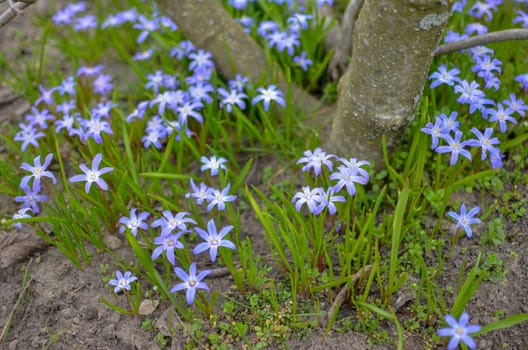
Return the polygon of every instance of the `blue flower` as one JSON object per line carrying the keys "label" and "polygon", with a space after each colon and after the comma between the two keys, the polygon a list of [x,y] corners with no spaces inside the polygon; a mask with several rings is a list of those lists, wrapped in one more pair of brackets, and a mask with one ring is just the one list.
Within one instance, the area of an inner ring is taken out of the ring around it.
{"label": "blue flower", "polygon": [[303,70],[303,71],[307,71],[308,70],[308,66],[313,64],[313,61],[306,57],[306,51],[302,51],[302,52],[299,56],[295,56],[293,59],[294,63],[298,64]]}
{"label": "blue flower", "polygon": [[319,210],[320,203],[323,199],[322,198],[324,195],[324,191],[320,188],[316,188],[312,189],[308,186],[303,186],[302,191],[297,192],[292,198],[292,202],[296,202],[295,207],[297,211],[301,210],[302,205],[306,204],[311,213],[315,213]]}
{"label": "blue flower", "polygon": [[435,121],[435,125],[430,122],[429,122],[424,126],[426,127],[421,128],[421,131],[427,134],[431,135],[432,141],[431,149],[435,150],[438,146],[439,140],[439,138],[443,138],[444,134],[448,133],[448,130],[444,127],[444,123],[440,118],[436,118]]}
{"label": "blue flower", "polygon": [[303,172],[307,172],[312,168],[315,176],[321,175],[322,167],[324,164],[331,172],[333,168],[332,159],[336,157],[332,154],[328,154],[321,149],[322,148],[317,147],[314,151],[308,150],[304,152],[304,157],[301,157],[297,162],[297,164],[301,164],[305,163],[302,169]]}
{"label": "blue flower", "polygon": [[131,288],[130,284],[138,279],[137,278],[137,277],[132,275],[130,271],[126,271],[124,275],[120,272],[122,271],[117,270],[116,273],[116,279],[112,279],[107,283],[110,285],[114,286],[114,293],[117,293],[116,294],[122,290],[126,290],[130,291],[132,289]]}
{"label": "blue flower", "polygon": [[214,155],[209,158],[202,156],[201,159],[202,165],[200,169],[203,172],[207,170],[211,170],[210,171],[211,176],[215,176],[219,174],[218,173],[219,169],[227,170],[224,164],[228,161],[225,158],[221,157],[218,158]]}
{"label": "blue flower", "polygon": [[227,226],[223,228],[220,232],[217,232],[216,226],[214,220],[211,219],[208,223],[206,231],[198,227],[195,227],[195,230],[198,234],[205,242],[198,244],[195,248],[193,252],[194,254],[198,254],[203,252],[209,250],[210,257],[212,262],[215,262],[217,256],[218,248],[220,247],[224,247],[235,250],[236,248],[235,244],[229,240],[223,238],[233,229],[233,226]]}
{"label": "blue flower", "polygon": [[36,192],[40,192],[40,183],[41,177],[50,177],[55,185],[57,181],[52,172],[46,170],[50,163],[54,155],[50,153],[46,156],[44,164],[41,165],[40,159],[40,155],[34,158],[34,165],[32,166],[27,163],[22,163],[21,168],[25,170],[30,171],[32,174],[23,177],[20,183],[20,189],[28,186],[29,181],[33,176],[33,188]]}
{"label": "blue flower", "polygon": [[[33,210],[29,207],[25,207],[18,210],[17,213],[13,214],[12,219],[14,220],[26,218],[31,218],[31,214],[30,216],[27,212]],[[19,229],[22,229],[23,225],[22,222],[18,222],[13,224],[13,227],[15,227]]]}
{"label": "blue flower", "polygon": [[260,94],[253,98],[251,103],[254,105],[259,102],[263,101],[264,110],[268,112],[269,106],[271,101],[274,101],[284,107],[285,103],[282,92],[274,85],[270,85],[266,88],[261,87],[256,89]]}
{"label": "blue flower", "polygon": [[514,113],[514,110],[508,107],[505,110],[501,103],[497,104],[497,109],[490,108],[488,111],[490,116],[489,120],[490,122],[499,121],[499,128],[502,133],[505,133],[507,130],[507,126],[506,122],[508,121],[513,124],[517,124],[517,120],[510,115]]}
{"label": "blue flower", "polygon": [[37,204],[38,202],[42,202],[48,200],[48,196],[44,195],[39,195],[36,188],[31,189],[27,186],[23,188],[25,195],[21,196],[17,196],[13,199],[17,202],[23,202],[22,208],[31,208],[34,213],[37,214],[39,213],[39,208]]}
{"label": "blue flower", "polygon": [[195,297],[197,289],[209,290],[209,288],[205,282],[200,282],[212,271],[208,270],[201,271],[197,276],[196,273],[196,264],[194,261],[189,268],[189,274],[184,270],[178,267],[174,270],[176,274],[183,282],[175,285],[171,288],[170,293],[186,289],[186,298],[188,305],[193,304]]}
{"label": "blue flower", "polygon": [[234,201],[237,197],[236,195],[229,195],[228,193],[230,189],[230,184],[228,183],[226,187],[221,191],[217,189],[211,189],[207,197],[208,204],[207,211],[211,211],[217,205],[217,209],[221,211],[225,210],[226,202],[230,202]]}
{"label": "blue flower", "polygon": [[445,320],[451,328],[443,328],[438,330],[437,333],[439,336],[446,337],[452,337],[448,344],[448,350],[454,350],[458,346],[461,341],[467,345],[471,350],[476,349],[476,345],[475,341],[471,338],[470,334],[480,331],[481,327],[480,325],[468,325],[469,317],[468,313],[464,312],[458,322],[454,317],[449,314],[445,316]]}
{"label": "blue flower", "polygon": [[468,212],[466,212],[466,207],[463,203],[460,208],[460,214],[453,211],[450,211],[446,214],[457,221],[456,228],[462,227],[465,231],[468,238],[472,238],[472,230],[470,225],[477,224],[481,223],[480,219],[473,217],[480,211],[480,207],[474,207]]}
{"label": "blue flower", "polygon": [[197,186],[194,182],[192,178],[191,177],[190,182],[193,192],[184,194],[186,198],[191,198],[191,197],[196,199],[198,205],[202,204],[204,200],[207,200],[209,195],[212,190],[213,189],[209,188],[202,182]]}
{"label": "blue flower", "polygon": [[245,109],[245,104],[244,100],[248,97],[245,93],[233,88],[228,91],[222,87],[218,88],[218,93],[222,99],[219,104],[221,108],[225,106],[227,112],[230,113],[232,112],[232,106],[237,105],[241,110]]}
{"label": "blue flower", "polygon": [[166,254],[167,259],[172,265],[176,265],[174,249],[178,248],[183,250],[184,246],[178,239],[183,235],[184,231],[182,231],[175,234],[170,233],[162,234],[154,239],[153,243],[159,246],[153,250],[151,258],[152,260],[156,260],[164,251]]}
{"label": "blue flower", "polygon": [[481,159],[484,160],[487,158],[487,153],[494,147],[493,145],[499,144],[498,138],[494,137],[492,138],[491,136],[493,132],[493,128],[486,128],[483,135],[477,128],[473,127],[471,130],[477,137],[479,139],[471,139],[466,141],[469,146],[480,147],[482,151]]}
{"label": "blue flower", "polygon": [[125,231],[126,227],[128,227],[133,235],[136,236],[138,228],[140,228],[144,230],[148,230],[148,224],[142,221],[147,219],[150,214],[146,211],[142,212],[138,215],[136,215],[137,208],[132,208],[130,212],[130,217],[121,217],[118,222],[124,225],[120,227],[119,232],[122,233]]}
{"label": "blue flower", "polygon": [[460,78],[457,76],[460,74],[460,70],[458,68],[454,68],[448,71],[447,71],[445,63],[438,67],[438,71],[435,72],[430,75],[428,79],[435,79],[430,86],[431,89],[436,87],[442,84],[446,84],[450,86],[453,86],[455,82],[460,82]]}
{"label": "blue flower", "polygon": [[152,222],[152,227],[156,227],[161,226],[162,230],[161,235],[172,233],[176,228],[180,231],[187,231],[187,223],[195,225],[197,221],[187,216],[190,214],[187,212],[180,212],[174,215],[168,210],[164,210],[163,213],[163,218],[158,219]]}
{"label": "blue flower", "polygon": [[451,152],[450,165],[453,166],[457,162],[459,154],[465,157],[470,161],[472,160],[471,153],[463,147],[469,146],[468,141],[461,142],[462,132],[456,130],[454,139],[450,134],[444,134],[444,139],[448,142],[449,146],[440,146],[436,148],[436,152],[441,153],[446,153]]}
{"label": "blue flower", "polygon": [[84,163],[80,165],[80,169],[85,173],[83,174],[75,175],[69,179],[69,182],[77,182],[86,181],[85,187],[85,191],[87,194],[90,190],[91,185],[95,182],[101,189],[106,190],[108,189],[108,185],[100,176],[104,174],[113,171],[113,168],[109,167],[105,167],[101,169],[98,168],[102,159],[102,154],[98,153],[94,158],[92,164],[92,169],[88,169],[88,167]]}

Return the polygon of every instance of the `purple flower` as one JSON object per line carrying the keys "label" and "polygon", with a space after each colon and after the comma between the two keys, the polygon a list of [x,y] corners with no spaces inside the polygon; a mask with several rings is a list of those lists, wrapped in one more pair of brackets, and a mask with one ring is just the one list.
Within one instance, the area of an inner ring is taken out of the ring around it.
{"label": "purple flower", "polygon": [[[18,210],[17,213],[13,214],[12,219],[14,220],[27,218],[31,218],[31,214],[30,216],[27,212],[33,210],[29,207],[25,207]],[[14,223],[12,226],[18,229],[22,229],[23,225],[21,222],[16,222],[18,223]]]}
{"label": "purple flower", "polygon": [[500,149],[496,147],[494,147],[490,149],[490,151],[489,158],[492,169],[502,168],[503,166],[502,159],[505,155],[501,154]]}
{"label": "purple flower", "polygon": [[137,61],[139,61],[148,60],[151,56],[152,58],[153,50],[149,48],[150,49],[148,49],[135,53],[133,57],[132,56],[132,60]]}
{"label": "purple flower", "polygon": [[95,182],[101,189],[106,190],[108,189],[108,185],[100,176],[104,174],[113,171],[113,168],[109,167],[105,167],[101,169],[98,169],[102,158],[102,154],[98,153],[94,158],[92,164],[92,169],[88,169],[88,167],[84,163],[80,165],[80,169],[85,173],[83,174],[75,175],[69,179],[69,182],[79,182],[86,181],[85,190],[86,193],[89,193],[91,185]]}
{"label": "purple flower", "polygon": [[483,76],[482,72],[490,73],[494,72],[501,73],[502,71],[501,67],[502,63],[501,61],[495,58],[492,59],[490,56],[486,55],[480,57],[476,57],[475,61],[476,61],[475,65],[471,68],[473,72],[477,72],[480,77],[484,77]]}
{"label": "purple flower", "polygon": [[497,12],[497,6],[489,1],[485,2],[479,1],[473,5],[468,11],[467,14],[474,17],[480,20],[483,16],[487,21],[491,21],[493,17],[493,13],[491,12]]}
{"label": "purple flower", "polygon": [[482,151],[482,155],[481,160],[485,160],[487,156],[487,152],[488,152],[494,147],[493,145],[499,144],[498,138],[494,137],[492,138],[491,136],[493,132],[493,128],[486,128],[483,135],[477,128],[473,127],[471,130],[477,137],[477,139],[473,139],[467,140],[467,145],[475,147],[480,147]]}
{"label": "purple flower", "polygon": [[100,95],[105,95],[109,94],[112,90],[113,89],[112,78],[111,76],[105,74],[101,74],[94,80],[93,84],[94,88],[94,92]]}
{"label": "purple flower", "polygon": [[221,108],[225,106],[227,113],[231,113],[234,105],[238,106],[241,110],[245,109],[245,104],[244,99],[247,99],[248,97],[246,94],[236,89],[232,89],[228,91],[221,87],[218,88],[218,92],[222,99],[219,104]]}
{"label": "purple flower", "polygon": [[214,67],[214,64],[212,60],[212,55],[211,53],[204,50],[198,50],[198,51],[190,53],[188,57],[191,61],[188,68],[191,71],[193,71],[200,68],[205,68],[209,69]]}
{"label": "purple flower", "polygon": [[218,158],[214,155],[209,158],[202,156],[201,159],[202,165],[200,169],[203,172],[207,170],[211,170],[210,171],[211,176],[215,176],[218,175],[219,168],[220,169],[226,170],[225,164],[227,161],[225,158],[221,157]]}
{"label": "purple flower", "polygon": [[460,131],[456,131],[454,139],[450,134],[445,134],[443,138],[444,138],[449,145],[447,146],[441,146],[437,147],[435,151],[438,153],[451,153],[450,164],[452,166],[457,162],[459,154],[471,161],[472,160],[471,153],[467,150],[463,148],[468,146],[468,141],[461,142],[460,138],[464,135]]}
{"label": "purple flower", "polygon": [[465,231],[468,238],[472,238],[472,230],[470,225],[477,224],[481,223],[480,219],[473,217],[478,213],[480,209],[479,207],[474,207],[468,212],[466,212],[466,207],[463,203],[460,208],[460,214],[453,211],[450,211],[446,214],[457,221],[456,228],[462,227]]}
{"label": "purple flower", "polygon": [[345,202],[346,200],[344,196],[340,195],[334,195],[334,191],[330,188],[326,191],[321,191],[321,195],[318,198],[320,202],[316,209],[313,213],[317,215],[321,213],[325,208],[328,208],[328,213],[331,215],[335,215],[337,211],[336,207],[335,202]]}
{"label": "purple flower", "polygon": [[334,155],[328,154],[321,149],[322,148],[317,147],[313,152],[309,150],[304,152],[304,157],[301,157],[295,164],[305,164],[302,169],[303,172],[306,172],[313,168],[314,175],[317,176],[321,174],[323,164],[328,170],[333,171],[333,165],[331,159],[336,157]]}
{"label": "purple flower", "polygon": [[194,85],[189,86],[189,93],[193,100],[199,102],[206,102],[204,103],[209,104],[214,101],[213,100],[213,98],[208,94],[215,92],[214,88],[211,84],[207,83],[199,82]]}
{"label": "purple flower", "polygon": [[202,115],[195,110],[199,110],[203,108],[203,103],[196,101],[188,101],[183,103],[183,105],[178,107],[176,112],[178,113],[178,120],[182,125],[187,123],[188,117],[192,117],[200,123],[202,123],[203,119]]}
{"label": "purple flower", "polygon": [[451,113],[449,117],[443,113],[438,115],[437,118],[439,118],[442,122],[442,127],[447,131],[444,133],[448,133],[451,131],[457,131],[459,128],[460,124],[461,123],[456,120],[457,116],[458,116],[456,111],[455,111]]}
{"label": "purple flower", "polygon": [[130,217],[124,217],[124,216],[119,219],[119,223],[123,225],[119,228],[119,232],[122,233],[126,230],[127,226],[131,233],[135,236],[137,236],[137,231],[139,227],[143,230],[148,230],[148,224],[142,221],[147,219],[150,214],[146,211],[142,212],[138,215],[136,215],[137,208],[132,208],[130,212]]}
{"label": "purple flower", "polygon": [[182,269],[177,266],[174,270],[176,274],[183,282],[175,285],[171,288],[170,292],[174,292],[179,291],[186,289],[186,298],[188,305],[193,304],[195,297],[197,289],[209,290],[209,288],[205,282],[200,282],[212,271],[208,270],[201,271],[197,276],[196,273],[196,264],[194,261],[189,268],[189,275]]}
{"label": "purple flower", "polygon": [[467,345],[471,350],[476,349],[476,344],[469,334],[474,333],[480,331],[481,327],[480,325],[468,325],[469,317],[468,313],[464,312],[458,322],[454,317],[449,314],[445,316],[445,320],[451,328],[443,328],[438,330],[437,333],[439,336],[446,337],[452,337],[448,344],[448,350],[454,350],[458,346],[461,341]]}
{"label": "purple flower", "polygon": [[74,96],[76,92],[75,89],[75,81],[73,76],[70,76],[64,80],[57,88],[60,93],[60,95],[64,95],[66,94]]}
{"label": "purple flower", "polygon": [[216,206],[218,210],[222,211],[226,209],[225,208],[226,202],[230,202],[234,201],[237,197],[236,195],[229,195],[228,193],[230,189],[230,184],[228,183],[226,187],[220,191],[221,190],[215,189],[210,189],[210,190],[207,196],[208,205],[207,207],[207,211],[210,211]]}
{"label": "purple flower", "polygon": [[294,63],[298,64],[305,72],[308,70],[308,66],[313,64],[313,61],[306,57],[306,51],[302,51],[300,55],[293,58]]}
{"label": "purple flower", "polygon": [[354,196],[356,191],[355,183],[358,183],[364,185],[367,183],[369,178],[365,176],[365,175],[350,167],[344,166],[339,166],[338,171],[331,174],[329,178],[331,180],[337,180],[338,182],[332,186],[332,190],[337,193],[344,187],[346,187],[347,191],[350,196]]}
{"label": "purple flower", "polygon": [[53,94],[59,88],[55,87],[48,89],[50,90],[45,90],[43,86],[39,84],[39,89],[41,93],[40,97],[34,102],[34,106],[38,106],[39,104],[43,102],[48,105],[54,105]]}
{"label": "purple flower", "polygon": [[521,89],[526,90],[528,90],[528,72],[527,74],[523,74],[516,76],[514,80],[520,83],[521,85]]}
{"label": "purple flower", "polygon": [[77,31],[86,31],[90,29],[91,28],[97,28],[97,19],[95,16],[91,15],[85,15],[87,16],[80,17],[76,19],[74,26],[74,30]]}
{"label": "purple flower", "polygon": [[47,170],[46,170],[50,163],[54,155],[50,153],[46,156],[44,164],[41,165],[40,159],[40,155],[34,158],[34,165],[32,166],[27,163],[22,163],[21,168],[25,170],[30,171],[32,174],[23,177],[20,183],[20,188],[24,188],[27,187],[30,179],[34,178],[32,187],[36,192],[40,192],[40,183],[41,177],[48,177],[53,180],[54,185],[57,181],[52,172]]}
{"label": "purple flower", "polygon": [[165,130],[157,129],[152,129],[147,131],[147,135],[143,136],[141,140],[143,143],[144,148],[148,148],[152,145],[154,145],[157,149],[161,149],[162,145],[161,141],[166,137],[166,132]]}
{"label": "purple flower", "polygon": [[114,286],[114,293],[118,293],[122,290],[126,290],[130,292],[131,288],[130,284],[138,279],[137,278],[137,277],[132,275],[130,271],[126,271],[124,275],[120,272],[122,271],[117,270],[116,273],[116,279],[112,279],[107,283],[110,285]]}
{"label": "purple flower", "polygon": [[441,119],[437,117],[435,120],[435,124],[434,125],[430,122],[427,123],[424,128],[421,128],[421,131],[432,136],[432,142],[431,149],[435,150],[438,146],[439,140],[439,138],[443,138],[444,134],[448,133],[448,130],[444,127],[444,123]]}
{"label": "purple flower", "polygon": [[520,115],[524,117],[525,115],[525,111],[528,111],[528,105],[526,105],[522,99],[517,99],[515,95],[515,94],[512,93],[509,95],[510,99],[508,100],[504,100],[503,103],[511,109],[516,112]]}
{"label": "purple flower", "polygon": [[86,140],[91,137],[96,143],[100,144],[103,142],[102,137],[102,132],[110,134],[114,134],[111,128],[110,123],[104,120],[101,120],[101,118],[94,115],[91,119],[86,120],[82,119],[79,121],[81,125],[85,130],[84,137]]}
{"label": "purple flower", "polygon": [[455,82],[460,82],[460,78],[457,76],[460,74],[460,70],[458,68],[454,68],[448,71],[447,71],[445,63],[438,67],[438,71],[435,72],[430,75],[428,79],[435,79],[430,86],[431,89],[436,87],[442,84],[446,84],[450,86],[453,86]]}
{"label": "purple flower", "polygon": [[324,191],[320,188],[316,188],[312,189],[308,186],[303,186],[301,191],[297,192],[292,199],[292,203],[295,202],[295,207],[298,212],[300,212],[302,206],[305,204],[307,205],[310,212],[313,213],[317,212],[321,201],[321,197],[324,195]]}
{"label": "purple flower", "polygon": [[170,233],[162,234],[155,238],[153,242],[156,245],[158,245],[158,247],[154,249],[151,259],[155,260],[164,252],[165,252],[167,259],[172,265],[176,264],[175,258],[175,254],[174,250],[177,248],[182,250],[185,246],[178,240],[183,234],[184,230],[175,234]]}
{"label": "purple flower", "polygon": [[527,26],[528,28],[528,13],[525,12],[521,10],[517,10],[518,16],[513,19],[512,22],[512,23],[516,24],[517,23],[521,23],[522,27],[526,28]]}
{"label": "purple flower", "polygon": [[134,28],[137,29],[141,30],[141,31],[137,39],[137,43],[140,44],[145,41],[150,33],[158,29],[159,29],[159,21],[156,17],[151,20],[142,15],[138,15],[137,20],[138,22],[134,24]]}
{"label": "purple flower", "polygon": [[27,186],[23,188],[25,195],[21,196],[17,196],[13,199],[17,202],[22,202],[22,208],[31,208],[34,213],[38,215],[39,211],[38,202],[42,202],[48,200],[48,196],[44,195],[39,195],[37,189],[31,189]]}
{"label": "purple flower", "polygon": [[192,178],[191,177],[190,182],[193,192],[189,193],[186,193],[185,197],[187,198],[191,198],[191,197],[196,199],[198,205],[202,204],[204,200],[207,200],[209,195],[212,190],[212,189],[208,188],[202,181],[198,187],[194,182]]}
{"label": "purple flower", "polygon": [[241,92],[243,91],[245,87],[249,84],[249,78],[240,74],[237,74],[234,80],[230,80],[229,79],[228,84],[231,89],[235,89]]}
{"label": "purple flower", "polygon": [[147,75],[148,82],[145,84],[145,88],[150,89],[151,89],[156,93],[158,93],[159,89],[162,85],[164,80],[164,74],[161,70],[157,70],[155,73]]}
{"label": "purple flower", "polygon": [[470,23],[466,26],[465,30],[466,34],[471,35],[475,33],[478,35],[482,35],[487,33],[488,32],[488,28],[484,25],[483,24],[478,22],[473,22],[475,23]]}
{"label": "purple flower", "polygon": [[209,250],[210,257],[212,262],[215,262],[217,256],[218,248],[221,247],[225,247],[231,249],[237,249],[234,243],[223,238],[234,228],[230,225],[223,228],[218,233],[216,227],[214,220],[211,219],[208,223],[206,231],[198,227],[195,227],[195,230],[198,234],[205,242],[199,243],[195,248],[193,252],[194,254],[198,254],[203,252]]}
{"label": "purple flower", "polygon": [[459,93],[462,95],[458,97],[457,102],[465,104],[469,104],[474,102],[476,100],[485,97],[485,94],[479,88],[479,84],[473,80],[470,84],[466,80],[462,80],[459,85],[456,85],[454,89],[455,93]]}
{"label": "purple flower", "polygon": [[156,227],[161,226],[162,230],[161,235],[172,233],[173,231],[177,229],[180,231],[187,231],[187,224],[191,224],[195,225],[197,221],[187,216],[190,214],[187,212],[180,212],[175,215],[173,215],[171,211],[166,210],[162,212],[163,218],[158,219],[151,223],[151,227]]}
{"label": "purple flower", "polygon": [[76,74],[78,77],[83,75],[88,77],[92,77],[97,76],[101,74],[103,69],[104,69],[104,65],[100,64],[92,67],[87,66],[83,66],[78,69]]}
{"label": "purple flower", "polygon": [[515,111],[508,107],[505,110],[501,103],[497,104],[497,109],[489,108],[488,112],[490,116],[489,121],[491,122],[498,121],[499,123],[500,131],[504,134],[507,130],[507,126],[506,122],[508,121],[514,124],[517,124],[517,120],[510,115]]}
{"label": "purple flower", "polygon": [[28,128],[23,130],[19,132],[17,132],[13,139],[15,141],[22,141],[21,149],[23,153],[24,152],[29,144],[31,144],[37,148],[39,147],[39,143],[38,143],[37,139],[45,136],[45,134],[44,133],[37,130],[32,127]]}
{"label": "purple flower", "polygon": [[268,112],[269,106],[271,101],[274,101],[284,107],[285,103],[282,92],[274,85],[270,85],[266,88],[261,87],[256,89],[260,94],[252,99],[251,103],[254,105],[259,102],[263,101],[264,110]]}

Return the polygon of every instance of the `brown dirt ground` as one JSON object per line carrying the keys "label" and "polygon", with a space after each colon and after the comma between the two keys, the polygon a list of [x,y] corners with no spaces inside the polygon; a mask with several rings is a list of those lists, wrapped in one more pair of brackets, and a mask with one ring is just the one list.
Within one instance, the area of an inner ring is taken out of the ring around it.
{"label": "brown dirt ground", "polygon": [[[145,317],[158,320],[167,306],[162,305],[149,316],[131,318],[110,310],[100,300],[102,296],[112,301],[112,292],[102,281],[101,268],[106,264],[112,265],[109,255],[94,255],[93,263],[79,272],[56,248],[50,247],[9,267],[0,270],[0,328],[10,319],[11,323],[5,342],[0,343],[0,349],[160,349],[154,337],[158,331],[143,331],[140,326]],[[468,306],[472,323],[486,324],[494,320],[495,311],[502,309],[505,316],[528,311],[528,272],[526,267],[528,262],[528,218],[524,217],[514,222],[506,221],[507,242],[495,250],[496,254],[504,260],[507,273],[504,279],[496,283],[483,283]],[[307,339],[299,340],[294,337],[286,344],[289,349],[391,349],[395,346],[369,345],[367,336],[353,332],[340,333],[332,332],[323,340],[321,331],[314,331]],[[14,56],[29,54],[20,43],[29,43],[40,34],[30,22],[35,9],[29,9],[24,15],[17,18],[0,32],[0,49]],[[479,349],[528,349],[528,323],[476,338]],[[463,256],[471,263],[480,250],[479,239],[465,241],[455,251],[454,258],[447,263],[443,277],[444,287],[455,286]],[[0,103],[0,122],[4,124],[23,115],[28,106],[21,98],[4,98],[4,103]],[[406,349],[429,349],[418,332],[406,334]],[[15,210],[11,198],[0,197],[0,216],[7,217]],[[259,253],[266,254],[265,245],[259,231],[243,233],[252,235]],[[232,281],[226,277],[211,282],[213,288],[228,288]],[[25,268],[29,271],[30,280],[23,294],[23,275]],[[115,252],[124,256],[131,256],[130,250],[124,245]],[[183,348],[181,341],[176,336],[170,348],[175,349]],[[389,323],[383,323],[390,335],[395,333],[395,328]],[[16,96],[5,91],[5,86],[0,85],[0,96]],[[22,302],[13,312],[13,307],[22,293]],[[405,308],[401,308],[401,318],[405,319]],[[243,220],[253,220],[250,213]],[[22,234],[33,234],[27,228]],[[475,234],[478,238],[480,228],[476,228]],[[354,310],[342,310],[349,315]],[[446,294],[447,299],[453,299],[452,295]],[[476,196],[472,200],[478,203]],[[513,258],[511,252],[517,252]]]}

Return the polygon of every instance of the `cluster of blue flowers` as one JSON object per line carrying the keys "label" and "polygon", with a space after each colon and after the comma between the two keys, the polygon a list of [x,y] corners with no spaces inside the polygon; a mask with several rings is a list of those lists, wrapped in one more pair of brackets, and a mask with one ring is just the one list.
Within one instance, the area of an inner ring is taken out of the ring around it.
{"label": "cluster of blue flowers", "polygon": [[[160,231],[158,236],[154,238],[153,243],[156,247],[152,252],[151,260],[157,260],[162,254],[174,268],[176,275],[184,281],[172,287],[171,292],[186,290],[187,304],[193,304],[197,289],[208,289],[207,283],[201,282],[211,270],[205,270],[197,274],[196,262],[191,263],[188,273],[177,265],[176,249],[185,249],[184,244],[180,241],[184,235],[194,232],[204,241],[195,246],[193,253],[198,254],[209,251],[211,262],[216,262],[219,247],[223,247],[235,250],[236,246],[233,242],[225,238],[233,228],[231,224],[218,230],[214,219],[208,220],[207,229],[198,227],[197,222],[189,216],[189,212],[179,212],[175,214],[168,210],[162,211],[162,217],[154,220],[149,225],[146,221],[151,214],[145,211],[138,214],[138,208],[132,208],[128,217],[124,216],[118,220],[121,225],[119,232],[124,233],[127,229],[136,237],[139,229],[146,231],[151,227]],[[197,204],[201,205],[204,200],[208,202],[207,211],[209,212],[215,207],[220,211],[224,210],[227,202],[232,202],[236,199],[235,195],[228,194],[230,187],[230,183],[221,191],[207,186],[202,182],[198,189],[192,178],[190,182],[194,192],[187,193],[185,197],[195,199]],[[217,176],[220,170],[226,170],[226,160],[221,157],[211,156],[210,158],[202,157],[201,172],[209,171],[211,176]]]}
{"label": "cluster of blue flowers", "polygon": [[[305,164],[302,168],[303,173],[312,171],[314,177],[325,175],[324,168],[332,172],[329,176],[330,181],[335,179],[336,183],[326,189],[320,187],[312,188],[305,186],[293,196],[292,202],[295,202],[295,207],[297,211],[301,211],[302,206],[306,205],[311,213],[318,215],[326,209],[330,215],[335,215],[337,212],[336,202],[345,202],[345,197],[338,193],[345,188],[350,197],[354,196],[356,192],[356,184],[365,185],[369,179],[369,173],[361,167],[370,163],[366,161],[359,161],[354,158],[349,159],[341,158],[325,152],[320,148],[316,148],[313,152],[309,150],[305,151],[303,156],[297,162],[297,164]],[[337,171],[333,171],[333,159],[335,159],[341,164],[337,166]]]}
{"label": "cluster of blue flowers", "polygon": [[[239,75],[225,86],[216,88],[213,79],[215,68],[210,52],[198,49],[189,40],[182,40],[170,50],[169,56],[182,64],[191,73],[187,76],[164,72],[160,70],[147,74],[147,80],[144,86],[147,92],[153,94],[152,98],[139,102],[134,110],[127,115],[126,121],[130,122],[148,117],[142,142],[145,148],[154,147],[160,150],[169,136],[173,135],[177,141],[181,140],[181,132],[189,137],[193,135],[190,126],[191,120],[201,124],[203,120],[202,110],[217,99],[220,107],[231,113],[234,107],[244,110],[249,99],[246,90],[249,86],[249,78]],[[98,23],[95,16],[85,14],[87,9],[86,2],[71,3],[57,12],[53,18],[54,24],[74,26],[74,30],[88,30],[92,28],[107,29],[125,25],[138,32],[137,43],[144,46],[132,59],[137,60],[147,60],[153,57],[154,51],[149,46],[149,34],[155,31],[164,34],[173,33],[179,28],[170,18],[153,13],[150,17],[141,14],[134,8],[109,15],[102,23]],[[53,120],[58,111],[64,113],[63,120],[55,122],[58,130],[66,128],[71,136],[78,135],[85,141],[90,136],[100,144],[102,133],[112,134],[111,125],[105,120],[112,109],[119,106],[114,102],[101,102],[92,110],[90,119],[81,119],[82,113],[75,111],[76,104],[70,100],[65,102],[65,107],[56,108],[51,111],[40,112],[39,120]],[[70,76],[60,88],[62,96],[65,92],[74,96],[76,85],[81,76],[93,79],[93,87],[96,94],[106,95],[113,90],[112,77],[102,73],[103,65],[92,67],[82,67],[77,73],[77,80]],[[256,88],[257,94],[251,98],[251,106],[261,102],[267,112],[272,101],[284,107],[283,93],[274,85]],[[36,139],[45,135],[29,129],[16,139],[24,142],[23,149],[30,143],[38,147]],[[43,97],[38,99],[53,104],[52,95],[56,88],[42,90]]]}
{"label": "cluster of blue flowers", "polygon": [[[262,45],[275,50],[279,53],[286,52],[291,59],[293,64],[299,67],[306,72],[313,63],[307,52],[302,49],[301,38],[301,31],[308,29],[310,25],[310,21],[314,19],[313,15],[305,12],[305,5],[302,1],[297,4],[293,1],[289,0],[270,0],[271,3],[275,3],[281,5],[286,4],[287,10],[286,26],[271,19],[260,20],[244,14],[237,19],[247,33],[251,33],[255,32]],[[227,4],[235,9],[240,10],[246,9],[253,0],[229,0]],[[325,5],[332,6],[334,0],[316,0],[316,6],[321,7]],[[299,10],[295,10],[297,6]]]}
{"label": "cluster of blue flowers", "polygon": [[[55,185],[57,182],[55,176],[51,171],[47,170],[53,158],[53,154],[49,153],[45,159],[44,164],[41,164],[41,156],[36,156],[33,161],[33,165],[24,162],[21,166],[22,169],[32,173],[23,177],[20,183],[20,187],[26,194],[17,196],[13,200],[23,203],[18,212],[13,215],[13,219],[28,218],[32,216],[28,213],[31,211],[36,215],[41,211],[37,203],[43,202],[48,200],[48,196],[41,194],[41,181],[42,177],[49,177]],[[70,177],[68,181],[72,183],[77,182],[85,182],[85,192],[89,193],[92,184],[94,183],[103,190],[108,190],[108,183],[100,176],[113,171],[112,167],[106,167],[99,169],[102,159],[102,154],[99,153],[93,158],[91,170],[86,164],[81,164],[80,167],[84,174],[80,174]],[[22,228],[22,223],[15,223],[14,226],[18,228]],[[34,182],[29,186],[31,180]]]}
{"label": "cluster of blue flowers", "polygon": [[[473,63],[471,70],[475,73],[475,80],[468,81],[459,77],[460,71],[456,66],[450,69],[444,64],[440,65],[437,71],[431,74],[429,78],[433,80],[430,87],[435,88],[442,85],[451,87],[454,93],[458,95],[457,102],[463,105],[468,105],[469,115],[479,115],[490,124],[482,131],[475,127],[469,129],[475,138],[463,140],[464,130],[460,130],[460,122],[456,120],[459,113],[453,112],[448,116],[442,113],[436,117],[434,123],[429,123],[421,130],[432,137],[432,149],[439,153],[451,153],[450,166],[454,165],[458,159],[459,155],[471,161],[472,157],[467,147],[479,147],[481,151],[481,160],[489,159],[492,168],[502,168],[502,155],[499,146],[500,142],[497,137],[491,137],[496,126],[501,133],[506,133],[510,124],[517,124],[517,118],[525,116],[528,107],[521,98],[517,97],[514,93],[510,93],[509,98],[499,101],[490,97],[492,92],[499,90],[501,84],[500,77],[502,73],[502,62],[494,56],[494,51],[484,46],[477,46],[466,51]],[[502,1],[478,2],[469,9],[468,14],[481,21],[491,21]],[[464,34],[459,34],[449,30],[443,41],[448,42],[460,40],[468,37],[473,34],[481,35],[488,31],[484,23],[469,23]],[[514,78],[520,83],[520,90],[528,89],[527,74],[520,74]],[[467,1],[458,1],[453,8],[456,11],[463,11]],[[439,145],[439,140],[443,140],[446,145]],[[514,23],[522,22],[517,17]],[[519,16],[524,15],[519,9]]]}

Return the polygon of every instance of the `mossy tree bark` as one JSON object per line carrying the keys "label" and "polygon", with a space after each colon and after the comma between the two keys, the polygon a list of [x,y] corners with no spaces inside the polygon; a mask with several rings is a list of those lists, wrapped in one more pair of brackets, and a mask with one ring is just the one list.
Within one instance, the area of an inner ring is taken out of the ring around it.
{"label": "mossy tree bark", "polygon": [[389,151],[401,143],[402,136],[415,114],[424,86],[436,46],[449,18],[449,8],[447,0],[366,0],[362,8],[354,28],[352,56],[347,70],[340,80],[338,86],[338,101],[329,142],[329,149],[340,156],[352,157],[369,160],[375,163],[377,168],[383,168],[382,137],[386,138]]}

